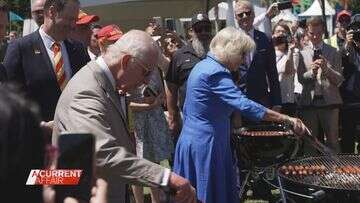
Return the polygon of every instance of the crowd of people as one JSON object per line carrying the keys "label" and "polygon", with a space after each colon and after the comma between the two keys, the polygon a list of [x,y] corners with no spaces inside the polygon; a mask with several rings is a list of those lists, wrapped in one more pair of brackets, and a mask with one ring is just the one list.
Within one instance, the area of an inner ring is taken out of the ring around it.
{"label": "crowd of people", "polygon": [[[256,16],[251,1],[237,0],[233,11],[239,28],[227,27],[214,34],[211,22],[206,14],[196,13],[191,19],[191,26],[187,31],[187,37],[183,37],[174,31],[165,29],[152,18],[144,30],[123,31],[118,25],[100,25],[101,16],[91,15],[80,9],[80,2],[76,0],[35,0],[31,8],[31,15],[40,28],[29,35],[6,41],[6,29],[8,10],[6,3],[0,1],[0,81],[0,121],[0,138],[1,170],[0,183],[8,185],[4,198],[16,203],[25,198],[32,202],[54,202],[55,191],[49,186],[26,186],[25,182],[31,169],[40,169],[56,167],[56,156],[49,160],[48,149],[56,149],[60,134],[84,132],[93,134],[95,138],[96,180],[91,196],[68,197],[64,202],[127,202],[131,190],[136,203],[144,202],[143,186],[151,187],[151,202],[161,202],[165,195],[163,191],[173,195],[176,202],[239,202],[238,174],[234,168],[234,149],[231,144],[231,133],[234,128],[256,125],[263,122],[284,123],[291,126],[297,135],[310,133],[322,141],[336,153],[355,153],[356,127],[360,120],[360,14],[353,15],[345,9],[337,14],[335,35],[328,39],[324,39],[325,25],[321,17],[311,17],[304,23],[281,21],[271,24],[271,20],[279,11],[276,3],[272,4],[264,15]],[[319,154],[310,144],[305,142],[297,156]],[[272,27],[272,31],[261,32],[256,27],[260,21]],[[159,165],[163,160],[168,160],[170,168]],[[11,191],[16,191],[19,195],[13,197]]]}

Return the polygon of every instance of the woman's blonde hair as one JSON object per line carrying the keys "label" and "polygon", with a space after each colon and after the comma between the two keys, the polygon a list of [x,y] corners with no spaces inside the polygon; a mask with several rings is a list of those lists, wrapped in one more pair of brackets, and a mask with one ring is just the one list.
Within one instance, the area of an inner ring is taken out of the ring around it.
{"label": "woman's blonde hair", "polygon": [[219,32],[212,40],[210,44],[210,51],[222,62],[227,63],[241,56],[245,53],[247,53],[255,49],[256,46],[254,41],[244,32],[240,30],[233,27],[226,27]]}

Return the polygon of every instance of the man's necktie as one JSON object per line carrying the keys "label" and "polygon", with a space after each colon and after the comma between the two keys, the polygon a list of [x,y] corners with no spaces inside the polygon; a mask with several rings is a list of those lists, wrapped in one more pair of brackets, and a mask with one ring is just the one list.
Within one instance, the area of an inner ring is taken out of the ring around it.
{"label": "man's necktie", "polygon": [[64,69],[64,61],[61,52],[61,47],[60,43],[56,42],[55,42],[52,47],[53,52],[54,54],[54,58],[55,72],[58,84],[61,90],[63,90],[65,87],[68,81],[67,82],[66,77]]}

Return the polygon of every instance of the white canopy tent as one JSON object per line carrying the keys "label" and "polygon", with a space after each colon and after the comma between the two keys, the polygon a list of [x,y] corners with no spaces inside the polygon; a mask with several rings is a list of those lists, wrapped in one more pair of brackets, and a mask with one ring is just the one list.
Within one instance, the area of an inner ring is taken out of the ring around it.
{"label": "white canopy tent", "polygon": [[298,21],[298,17],[293,14],[291,9],[288,9],[280,11],[280,14],[279,14],[273,18],[271,19],[272,23],[276,23],[280,21],[281,20],[287,21],[291,22]]}
{"label": "white canopy tent", "polygon": [[[314,16],[321,16],[322,14],[322,8],[320,2],[320,0],[314,0],[313,4],[304,12],[298,15],[300,17],[305,17],[303,18]],[[325,7],[326,23],[329,34],[330,37],[333,33],[333,29],[332,16],[336,14],[336,12],[330,5],[327,0],[323,0],[325,1]]]}
{"label": "white canopy tent", "polygon": [[[313,4],[304,12],[298,15],[301,17],[319,16],[323,15],[322,14],[322,8],[320,3],[319,0],[314,0]],[[325,0],[325,15],[327,16],[331,16],[335,15],[336,12],[335,11],[330,5],[327,0]]]}
{"label": "white canopy tent", "polygon": [[[228,8],[229,10],[228,6],[229,7],[227,2],[222,2],[218,4],[218,19],[221,20],[226,20],[227,16]],[[214,7],[210,9],[208,13],[209,19],[213,21],[214,20],[216,20],[216,7]]]}
{"label": "white canopy tent", "polygon": [[[148,19],[155,16],[159,16],[163,19],[174,19],[190,17],[194,14],[199,12],[203,12],[206,8],[207,2],[211,7],[222,0],[100,0],[80,0],[82,9],[89,13],[99,15],[101,24],[118,24],[123,31],[126,31],[130,29],[144,29]],[[179,26],[179,22],[175,21],[176,26]]]}

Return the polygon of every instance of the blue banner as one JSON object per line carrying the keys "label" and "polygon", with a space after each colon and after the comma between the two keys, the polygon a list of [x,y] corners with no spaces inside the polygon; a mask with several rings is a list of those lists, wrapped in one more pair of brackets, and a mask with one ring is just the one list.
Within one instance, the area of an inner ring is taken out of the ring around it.
{"label": "blue banner", "polygon": [[15,13],[11,11],[10,12],[10,21],[23,21],[24,19]]}

